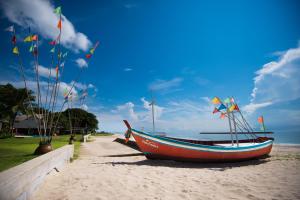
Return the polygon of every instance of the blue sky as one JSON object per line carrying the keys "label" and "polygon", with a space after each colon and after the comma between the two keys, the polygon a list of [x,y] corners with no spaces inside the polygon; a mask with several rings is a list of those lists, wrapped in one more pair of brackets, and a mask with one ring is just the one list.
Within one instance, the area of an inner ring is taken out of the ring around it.
{"label": "blue sky", "polygon": [[[66,87],[71,84],[79,70],[76,60],[84,57],[86,51],[99,39],[100,44],[88,67],[84,69],[82,76],[76,88],[88,87],[89,95],[84,103],[84,107],[97,115],[100,121],[100,130],[124,131],[124,127],[121,120],[127,117],[137,128],[144,127],[151,130],[150,110],[148,103],[151,97],[150,89],[152,89],[156,100],[157,126],[159,130],[176,133],[196,133],[202,130],[227,130],[227,123],[211,113],[213,108],[207,99],[214,96],[225,97],[234,96],[252,124],[257,127],[256,118],[263,114],[268,128],[277,131],[287,130],[298,132],[300,119],[300,84],[299,77],[300,55],[299,45],[300,33],[300,18],[299,13],[300,5],[298,1],[116,1],[63,1],[13,0],[0,3],[1,9],[0,27],[3,31],[8,25],[16,24],[17,35],[21,38],[28,34],[28,24],[30,24],[31,32],[41,35],[40,58],[40,66],[49,67],[50,59],[48,42],[55,37],[57,20],[52,13],[54,7],[61,5],[65,18],[63,24],[64,47],[69,53],[62,79]],[[0,78],[1,83],[9,82],[19,87],[22,86],[17,68],[17,59],[11,54],[10,34],[2,31],[0,44],[0,67],[1,71]],[[34,81],[33,76],[32,58],[27,51],[28,46],[19,41],[26,66],[27,79]]]}

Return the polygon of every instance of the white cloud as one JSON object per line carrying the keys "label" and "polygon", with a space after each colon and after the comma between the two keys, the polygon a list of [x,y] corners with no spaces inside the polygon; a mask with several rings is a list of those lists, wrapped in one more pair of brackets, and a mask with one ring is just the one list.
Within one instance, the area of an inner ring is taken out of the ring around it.
{"label": "white cloud", "polygon": [[[37,32],[47,39],[56,39],[59,33],[57,25],[59,18],[53,11],[54,7],[49,0],[10,0],[8,1],[1,1],[0,5],[3,10],[4,15],[12,22],[17,24],[25,28],[30,26],[32,30]],[[72,23],[62,14],[62,34],[61,41],[64,46],[75,51],[82,50],[84,51],[88,49],[91,44],[87,36],[82,33],[76,31]]]}
{"label": "white cloud", "polygon": [[81,109],[82,109],[86,111],[88,110],[88,106],[86,104],[82,104],[84,105],[81,105]]}
{"label": "white cloud", "polygon": [[180,78],[176,77],[178,78],[174,78],[170,80],[160,80],[160,79],[153,82],[149,85],[149,89],[152,90],[156,91],[163,90],[167,90],[172,88],[176,88],[180,85],[183,80],[184,79]]}
{"label": "white cloud", "polygon": [[86,61],[87,60],[85,60],[81,58],[77,58],[79,59],[75,59],[77,60],[75,61],[79,68],[80,67],[81,68],[88,67],[88,65]]}
{"label": "white cloud", "polygon": [[126,118],[128,118],[132,120],[137,121],[138,119],[138,117],[134,110],[134,106],[135,106],[132,102],[128,102],[122,105],[117,106],[117,110],[112,111],[115,113],[121,114]]}
{"label": "white cloud", "polygon": [[252,98],[250,104],[246,105],[245,108],[249,112],[253,112],[258,109],[264,107],[277,103],[285,102],[295,100],[300,98],[300,48],[299,46],[296,48],[290,49],[281,54],[281,57],[276,61],[272,61],[264,65],[261,69],[257,71],[254,80],[254,87],[251,94]]}
{"label": "white cloud", "polygon": [[[55,68],[48,68],[41,65],[39,65],[38,68],[39,75],[46,78],[49,78],[49,76],[55,78],[56,76],[56,72]],[[35,74],[35,70],[34,68],[34,72]]]}

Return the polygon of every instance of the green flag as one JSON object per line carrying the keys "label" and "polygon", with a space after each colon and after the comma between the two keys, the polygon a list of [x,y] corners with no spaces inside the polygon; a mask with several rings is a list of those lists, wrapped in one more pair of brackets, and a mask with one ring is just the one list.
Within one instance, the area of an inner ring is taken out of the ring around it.
{"label": "green flag", "polygon": [[56,8],[55,7],[54,13],[59,14],[60,16],[61,12],[61,6],[60,6]]}
{"label": "green flag", "polygon": [[29,49],[29,52],[33,52],[34,48],[34,45],[31,45]]}
{"label": "green flag", "polygon": [[55,47],[53,47],[50,51],[51,53],[55,53]]}

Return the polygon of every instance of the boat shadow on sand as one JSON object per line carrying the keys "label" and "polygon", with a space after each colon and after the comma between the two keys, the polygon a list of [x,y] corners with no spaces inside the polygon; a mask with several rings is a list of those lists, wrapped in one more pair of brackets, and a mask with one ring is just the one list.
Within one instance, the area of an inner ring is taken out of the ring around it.
{"label": "boat shadow on sand", "polygon": [[[264,164],[270,161],[270,156],[266,156],[259,159],[255,159],[251,160],[235,162],[217,163],[216,162],[212,163],[208,162],[202,163],[188,162],[182,161],[164,160],[154,159],[156,160],[148,159],[133,162],[119,161],[108,162],[100,163],[91,163],[94,164],[108,164],[113,166],[122,165],[146,166],[154,166],[152,167],[158,166],[162,167],[183,168],[203,168],[218,171],[225,171],[225,170],[234,168],[239,167],[252,166]],[[126,144],[124,140],[124,139],[117,138],[114,142],[117,142],[125,145],[136,150],[140,151],[135,142],[134,141],[130,141]],[[125,157],[140,156],[144,156],[144,154],[142,153],[132,153],[130,154],[123,154],[107,155],[104,157]]]}

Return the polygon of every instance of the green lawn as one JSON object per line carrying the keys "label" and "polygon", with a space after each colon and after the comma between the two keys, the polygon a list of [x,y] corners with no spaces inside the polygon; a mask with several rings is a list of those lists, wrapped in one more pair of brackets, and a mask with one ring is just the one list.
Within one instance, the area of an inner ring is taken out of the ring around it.
{"label": "green lawn", "polygon": [[[0,139],[0,171],[2,171],[12,167],[20,164],[33,158],[37,157],[37,156],[33,154],[39,143],[39,138],[9,138],[5,139]],[[53,137],[52,144],[53,149],[56,149],[65,145],[68,144],[69,136],[70,135],[65,135],[61,136]],[[81,136],[79,135],[75,137],[77,140],[74,144],[74,159],[78,158],[79,155],[80,141]]]}

